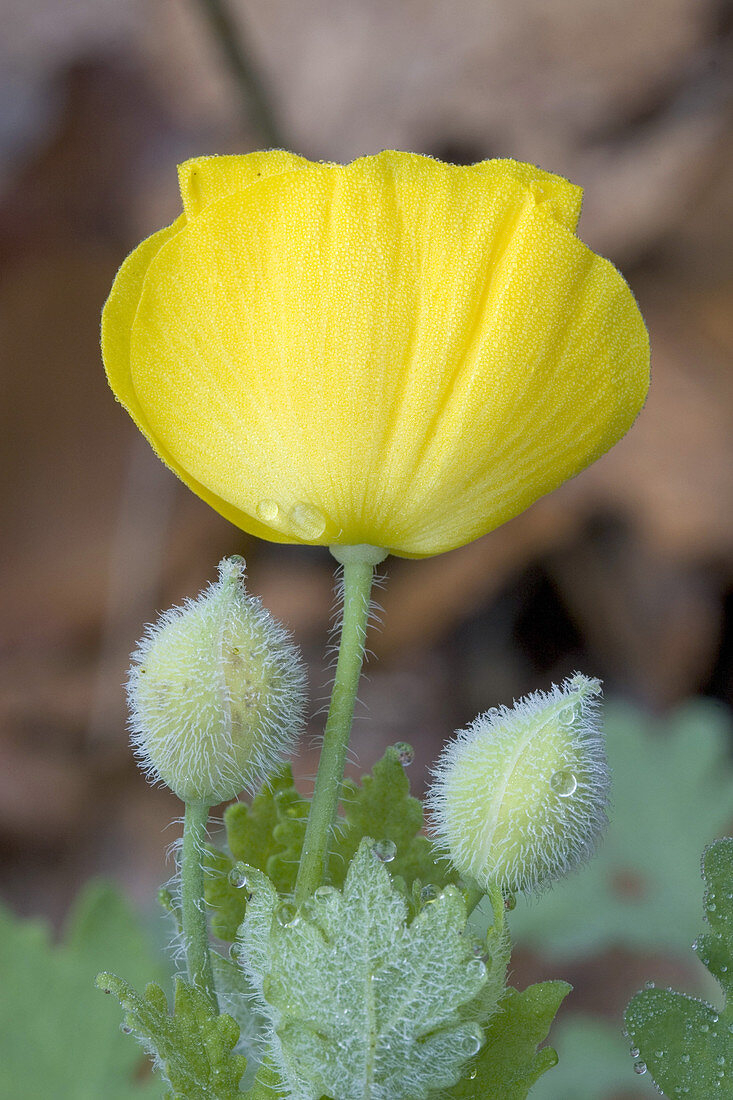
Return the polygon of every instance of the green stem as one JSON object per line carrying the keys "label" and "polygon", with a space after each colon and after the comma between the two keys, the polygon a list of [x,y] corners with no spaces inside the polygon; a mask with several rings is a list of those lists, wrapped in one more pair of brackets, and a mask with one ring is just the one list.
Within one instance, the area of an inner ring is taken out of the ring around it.
{"label": "green stem", "polygon": [[206,994],[216,1012],[218,1007],[209,948],[208,930],[204,898],[204,872],[202,860],[203,846],[205,841],[209,807],[201,804],[186,802],[181,865],[181,907],[182,929],[186,953],[188,976],[191,983]]}
{"label": "green stem", "polygon": [[374,566],[386,557],[386,551],[370,546],[350,546],[346,547],[332,547],[331,551],[344,568],[344,602],[338,660],[315,786],[307,824],[302,855],[295,888],[295,903],[299,905],[310,896],[323,881],[330,833],[336,816],[363,659]]}

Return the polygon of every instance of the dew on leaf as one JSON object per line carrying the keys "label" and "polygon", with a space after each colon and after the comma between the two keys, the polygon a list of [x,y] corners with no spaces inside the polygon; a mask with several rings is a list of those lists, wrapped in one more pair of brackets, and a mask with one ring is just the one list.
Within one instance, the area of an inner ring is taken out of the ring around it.
{"label": "dew on leaf", "polygon": [[395,858],[397,849],[395,843],[388,839],[381,839],[374,843],[372,850],[376,858],[382,862],[391,862]]}

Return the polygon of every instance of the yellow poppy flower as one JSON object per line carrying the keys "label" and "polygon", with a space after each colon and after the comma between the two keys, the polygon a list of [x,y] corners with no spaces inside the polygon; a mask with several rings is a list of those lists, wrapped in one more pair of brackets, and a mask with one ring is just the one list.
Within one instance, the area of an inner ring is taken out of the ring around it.
{"label": "yellow poppy flower", "polygon": [[283,151],[190,160],[179,169],[184,215],[140,245],[121,267],[103,314],[102,351],[111,387],[163,461],[211,506],[247,532],[275,541],[331,545],[372,544],[403,556],[422,557],[458,547],[490,531],[599,457],[627,431],[644,401],[649,375],[648,338],[635,300],[619,273],[574,236],[582,191],[563,179],[514,160],[490,160],[465,168],[408,153],[385,152],[343,165],[313,163]]}

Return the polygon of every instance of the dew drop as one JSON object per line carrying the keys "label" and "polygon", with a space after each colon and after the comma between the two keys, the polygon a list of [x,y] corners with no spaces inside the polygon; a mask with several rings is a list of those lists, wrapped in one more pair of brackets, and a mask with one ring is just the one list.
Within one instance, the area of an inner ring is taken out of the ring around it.
{"label": "dew drop", "polygon": [[550,781],[550,785],[553,791],[563,798],[572,795],[575,791],[577,787],[577,779],[574,773],[569,771],[560,770],[555,772],[551,777]]}
{"label": "dew drop", "polygon": [[689,1063],[690,1059],[690,1055],[686,1053],[683,1053],[680,1057],[681,1062],[685,1063]]}
{"label": "dew drop", "polygon": [[300,537],[311,539],[320,537],[326,529],[326,517],[317,507],[301,502],[294,505],[290,513],[290,519]]}
{"label": "dew drop", "polygon": [[232,961],[237,962],[242,958],[244,950],[242,944],[236,941],[231,944],[229,951],[229,956]]}
{"label": "dew drop", "polygon": [[436,901],[439,895],[439,890],[434,884],[428,884],[422,888],[420,894],[420,900],[423,906],[424,905],[430,904]]}
{"label": "dew drop", "polygon": [[505,910],[510,911],[514,910],[516,907],[516,898],[513,893],[508,893],[504,898],[504,906]]}
{"label": "dew drop", "polygon": [[338,892],[333,886],[320,886],[315,890],[314,897],[320,901],[327,901],[335,898]]}
{"label": "dew drop", "polygon": [[396,851],[396,846],[394,842],[388,839],[381,839],[374,843],[372,850],[377,859],[383,862],[390,862],[395,859]]}
{"label": "dew drop", "polygon": [[244,888],[247,884],[246,866],[242,863],[237,863],[230,871],[228,877],[228,881],[231,886],[237,889]]}
{"label": "dew drop", "polygon": [[413,763],[415,754],[413,747],[406,742],[402,741],[396,743],[393,747],[398,756],[400,764],[404,767],[408,767]]}
{"label": "dew drop", "polygon": [[649,980],[644,983],[644,988],[648,990],[655,989],[655,983],[653,980]]}
{"label": "dew drop", "polygon": [[256,511],[258,516],[263,522],[270,523],[274,522],[279,518],[280,509],[276,501],[269,499],[261,499],[256,506]]}
{"label": "dew drop", "polygon": [[484,959],[477,958],[472,960],[467,964],[466,971],[469,978],[481,981],[485,980],[488,974],[487,968],[483,960]]}
{"label": "dew drop", "polygon": [[478,1072],[477,1068],[475,1066],[467,1075],[469,1080],[475,1080],[477,1076]]}
{"label": "dew drop", "polygon": [[283,927],[291,927],[298,923],[299,919],[296,907],[292,903],[284,902],[279,905],[275,915],[277,922]]}
{"label": "dew drop", "polygon": [[647,1072],[647,1066],[645,1062],[641,1061],[635,1061],[633,1068],[635,1073],[642,1075]]}
{"label": "dew drop", "polygon": [[127,1035],[131,1034],[134,1028],[123,1022],[120,1026],[120,1031]]}
{"label": "dew drop", "polygon": [[477,1025],[468,1025],[469,1029],[460,1040],[463,1056],[467,1058],[476,1054],[480,1049],[483,1044],[484,1038],[483,1030]]}
{"label": "dew drop", "polygon": [[704,1032],[708,1032],[709,1030],[709,1026],[707,1023],[703,1023],[699,1025],[700,1029],[700,1031]]}
{"label": "dew drop", "polygon": [[639,1049],[633,1046],[630,1050],[630,1054],[632,1058],[638,1058],[640,1053]]}

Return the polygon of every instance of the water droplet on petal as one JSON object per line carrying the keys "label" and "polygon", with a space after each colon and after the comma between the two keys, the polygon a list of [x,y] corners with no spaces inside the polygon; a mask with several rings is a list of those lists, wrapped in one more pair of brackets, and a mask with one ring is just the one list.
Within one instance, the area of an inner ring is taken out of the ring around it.
{"label": "water droplet on petal", "polygon": [[577,787],[577,779],[574,772],[561,770],[556,772],[551,776],[550,785],[553,791],[562,797],[566,797],[572,795],[575,791]]}
{"label": "water droplet on petal", "polygon": [[123,1022],[120,1026],[120,1031],[127,1035],[131,1034],[134,1028]]}
{"label": "water droplet on petal", "polygon": [[381,839],[374,843],[372,850],[377,859],[383,862],[391,862],[395,857],[397,849],[395,843],[388,839]]}
{"label": "water droplet on petal", "polygon": [[256,509],[257,515],[264,523],[270,523],[274,522],[278,519],[280,512],[280,508],[276,501],[269,499],[263,499],[258,502]]}
{"label": "water droplet on petal", "polygon": [[315,890],[314,895],[315,898],[321,901],[327,901],[335,898],[338,892],[333,886],[320,886]]}
{"label": "water droplet on petal", "polygon": [[326,518],[318,507],[304,503],[296,503],[290,511],[290,519],[300,537],[307,539],[314,539],[322,536],[326,528]]}
{"label": "water droplet on petal", "polygon": [[415,754],[414,749],[411,745],[403,741],[401,742],[397,742],[393,747],[398,756],[400,764],[404,767],[408,767],[413,763]]}
{"label": "water droplet on petal", "polygon": [[247,885],[246,865],[242,863],[237,863],[230,871],[228,877],[229,884],[236,889],[241,889]]}
{"label": "water droplet on petal", "polygon": [[296,907],[292,903],[284,902],[279,905],[275,915],[277,922],[283,927],[291,927],[298,923],[299,919]]}
{"label": "water droplet on petal", "polygon": [[633,1046],[630,1050],[630,1054],[632,1058],[638,1058],[640,1052],[638,1048],[634,1047]]}
{"label": "water droplet on petal", "polygon": [[645,1062],[641,1061],[634,1062],[633,1068],[635,1073],[642,1075],[647,1072],[647,1066]]}
{"label": "water droplet on petal", "polygon": [[439,890],[434,884],[428,884],[422,888],[420,894],[420,900],[422,905],[426,905],[436,901],[439,895]]}
{"label": "water droplet on petal", "polygon": [[655,983],[653,980],[649,980],[644,983],[644,988],[648,990],[654,989],[655,987]]}
{"label": "water droplet on petal", "polygon": [[231,944],[229,951],[229,956],[232,961],[237,962],[242,958],[244,951],[243,945],[240,942],[236,941]]}

